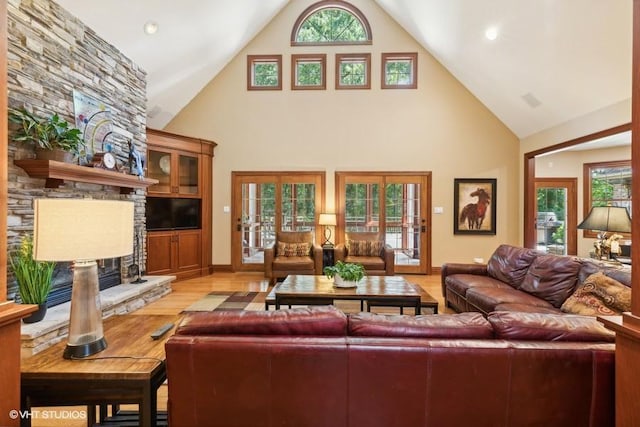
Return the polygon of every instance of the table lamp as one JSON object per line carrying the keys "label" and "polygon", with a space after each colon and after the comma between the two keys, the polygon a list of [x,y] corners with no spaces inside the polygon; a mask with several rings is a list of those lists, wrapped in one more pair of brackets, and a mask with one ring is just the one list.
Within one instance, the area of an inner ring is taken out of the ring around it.
{"label": "table lamp", "polygon": [[133,253],[134,211],[134,203],[122,201],[83,199],[34,199],[34,259],[45,261],[73,261],[73,278],[68,342],[63,354],[64,358],[69,359],[86,357],[104,350],[107,346],[103,331],[99,286],[96,260],[123,256]]}
{"label": "table lamp", "polygon": [[606,232],[614,232],[631,233],[631,219],[626,207],[605,206],[601,207],[593,207],[587,216],[576,228],[582,229],[598,231],[598,247],[602,250],[605,248]]}
{"label": "table lamp", "polygon": [[325,241],[323,244],[324,247],[334,247],[330,240],[331,236],[331,231],[330,226],[337,226],[336,214],[324,213],[320,214],[319,221],[319,225],[324,226],[324,231]]}

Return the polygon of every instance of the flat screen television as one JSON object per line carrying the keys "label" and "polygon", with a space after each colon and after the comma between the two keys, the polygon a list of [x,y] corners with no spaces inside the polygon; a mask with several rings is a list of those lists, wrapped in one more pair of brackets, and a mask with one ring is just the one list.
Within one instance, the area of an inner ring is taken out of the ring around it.
{"label": "flat screen television", "polygon": [[197,229],[201,228],[201,199],[179,198],[160,198],[148,197],[146,201],[146,226],[147,230],[164,230],[187,229]]}

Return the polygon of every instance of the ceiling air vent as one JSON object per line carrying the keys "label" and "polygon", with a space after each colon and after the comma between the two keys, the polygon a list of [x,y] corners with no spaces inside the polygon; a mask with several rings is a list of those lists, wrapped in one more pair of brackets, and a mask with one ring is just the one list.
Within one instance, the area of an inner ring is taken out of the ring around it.
{"label": "ceiling air vent", "polygon": [[541,101],[536,98],[531,92],[528,93],[522,96],[522,99],[532,108],[536,108],[541,105]]}

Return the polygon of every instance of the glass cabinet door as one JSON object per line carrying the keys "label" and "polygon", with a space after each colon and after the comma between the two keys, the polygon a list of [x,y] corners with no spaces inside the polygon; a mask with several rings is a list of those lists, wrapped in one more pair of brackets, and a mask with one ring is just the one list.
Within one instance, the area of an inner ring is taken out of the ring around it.
{"label": "glass cabinet door", "polygon": [[178,170],[179,174],[178,179],[178,192],[181,194],[186,194],[193,195],[199,193],[199,166],[197,157],[182,154],[178,154]]}
{"label": "glass cabinet door", "polygon": [[148,155],[147,174],[149,178],[159,180],[158,184],[149,187],[149,192],[160,193],[164,193],[168,194],[172,192],[171,179],[171,154],[172,153],[154,150],[149,150]]}

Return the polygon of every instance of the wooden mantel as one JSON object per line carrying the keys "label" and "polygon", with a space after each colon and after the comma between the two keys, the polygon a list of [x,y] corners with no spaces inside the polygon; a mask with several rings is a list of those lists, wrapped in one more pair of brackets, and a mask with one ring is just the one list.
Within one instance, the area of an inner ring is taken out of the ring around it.
{"label": "wooden mantel", "polygon": [[115,186],[120,187],[120,194],[130,193],[135,188],[146,188],[151,185],[158,184],[157,180],[103,169],[94,167],[81,166],[74,164],[49,160],[25,159],[27,160],[15,160],[14,164],[25,170],[30,177],[37,178],[46,179],[45,188],[55,188],[59,187],[66,181],[70,181]]}

